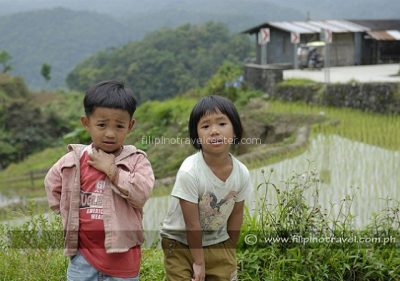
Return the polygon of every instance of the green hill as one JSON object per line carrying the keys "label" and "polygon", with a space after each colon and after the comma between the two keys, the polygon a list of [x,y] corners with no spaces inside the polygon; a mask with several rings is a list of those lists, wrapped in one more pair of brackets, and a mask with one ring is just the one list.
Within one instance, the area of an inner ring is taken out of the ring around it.
{"label": "green hill", "polygon": [[121,0],[110,1],[106,0],[36,0],[33,2],[29,0],[2,0],[4,4],[0,11],[0,15],[14,13],[18,11],[28,11],[42,9],[49,9],[57,7],[62,7],[74,10],[94,11],[100,13],[110,15],[116,20],[130,24],[135,33],[145,34],[163,27],[172,27],[187,23],[195,24],[210,21],[215,21],[222,22],[228,25],[231,30],[236,31],[240,30],[267,20],[284,20],[304,18],[306,16],[289,6],[283,7],[286,3],[280,3],[274,4],[264,0],[249,0],[245,1],[239,0],[170,0],[166,1],[162,0],[149,0],[143,1]]}
{"label": "green hill", "polygon": [[161,27],[175,27],[185,23],[200,24],[209,21],[221,22],[228,26],[229,30],[235,32],[239,32],[252,26],[259,24],[268,20],[285,20],[304,19],[305,15],[290,7],[282,7],[282,4],[273,4],[269,2],[261,0],[250,0],[246,1],[238,0],[174,0],[167,1],[151,0],[147,4],[152,6],[145,12],[132,9],[128,15],[125,14],[124,21],[130,25],[140,27],[139,32],[150,32],[158,29]]}
{"label": "green hill", "polygon": [[[65,86],[64,82],[67,73],[71,71],[77,62],[99,50],[109,47],[119,46],[134,38],[134,34],[124,25],[118,22],[109,16],[92,12],[74,11],[61,8],[23,13],[0,17],[0,48],[8,52],[12,57],[11,64],[13,68],[11,74],[23,76],[29,87],[35,89]],[[39,72],[44,62],[51,65],[51,79],[48,86]]]}
{"label": "green hill", "polygon": [[186,92],[187,90],[203,86],[225,60],[240,62],[250,55],[251,44],[247,36],[230,33],[225,25],[217,23],[210,22],[202,25],[195,26],[187,24],[174,29],[164,29],[150,34],[141,41],[130,43],[120,48],[101,52],[81,62],[67,77],[67,84],[71,89],[84,90],[89,86],[101,80],[113,78],[123,80],[126,84],[134,89],[135,94],[140,100],[157,99],[165,99]]}
{"label": "green hill", "polygon": [[[42,0],[33,2],[21,0],[4,1],[0,13],[0,49],[4,49],[13,57],[12,64],[14,68],[11,74],[23,76],[29,88],[38,89],[43,88],[52,89],[65,86],[65,78],[75,65],[86,57],[108,47],[117,47],[131,40],[143,38],[147,33],[152,32],[164,27],[174,27],[187,23],[196,24],[213,21],[225,23],[231,31],[237,32],[266,20],[305,18],[294,9],[286,8],[260,0],[255,0],[244,2],[239,0],[225,1],[221,0],[189,1],[137,1],[121,0],[112,2],[103,0],[96,0],[80,1],[76,0],[60,1],[48,1]],[[51,64],[51,79],[48,84],[39,73],[43,63]],[[5,15],[9,13],[14,13],[19,11],[25,11],[17,14]]]}
{"label": "green hill", "polygon": [[[0,49],[4,49],[13,56],[14,74],[23,76],[29,88],[55,88],[65,86],[65,78],[78,62],[100,50],[110,47],[117,47],[131,40],[141,39],[148,33],[164,27],[175,27],[185,23],[197,24],[209,21],[221,22],[227,25],[230,31],[237,32],[268,21],[304,20],[307,14],[313,19],[351,18],[355,19],[376,18],[396,18],[400,1],[390,0],[377,1],[371,0],[339,1],[295,0],[282,1],[278,0],[251,0],[247,1],[235,0],[170,0],[166,1],[156,0],[142,1],[120,0],[113,1],[101,0],[89,0],[85,1],[75,0],[1,0],[0,16]],[[51,81],[47,84],[40,74],[40,69],[44,62],[52,66]]]}

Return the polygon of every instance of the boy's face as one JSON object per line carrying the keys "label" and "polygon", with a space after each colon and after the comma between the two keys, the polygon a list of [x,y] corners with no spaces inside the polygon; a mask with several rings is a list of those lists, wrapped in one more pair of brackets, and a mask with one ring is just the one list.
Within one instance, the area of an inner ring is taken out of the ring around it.
{"label": "boy's face", "polygon": [[135,122],[134,118],[131,121],[129,113],[125,110],[101,107],[97,107],[90,116],[81,116],[81,122],[90,135],[93,143],[93,146],[106,152],[111,153],[119,151],[124,142],[127,135],[131,130]]}

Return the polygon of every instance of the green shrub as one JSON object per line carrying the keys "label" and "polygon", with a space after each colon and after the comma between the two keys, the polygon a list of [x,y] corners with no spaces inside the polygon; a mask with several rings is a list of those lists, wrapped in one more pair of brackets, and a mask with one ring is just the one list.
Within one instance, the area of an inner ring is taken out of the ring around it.
{"label": "green shrub", "polygon": [[[398,249],[400,241],[400,202],[392,199],[388,199],[387,207],[379,213],[365,229],[357,230],[352,227],[352,221],[353,217],[349,210],[353,199],[352,195],[347,195],[340,203],[339,213],[334,216],[330,216],[328,210],[322,210],[318,202],[318,196],[320,180],[315,172],[310,168],[303,173],[291,175],[281,186],[270,181],[272,170],[268,173],[264,171],[264,182],[260,183],[257,188],[261,195],[253,213],[247,210],[239,244],[238,259],[240,280],[368,280],[372,281],[381,280],[400,280],[400,253]],[[305,199],[306,192],[312,192],[312,202]]]}
{"label": "green shrub", "polygon": [[28,89],[24,81],[21,77],[16,77],[8,75],[9,74],[0,73],[0,92],[2,92],[8,96],[9,97],[14,99],[17,98],[22,97],[26,97],[30,94],[29,93]]}

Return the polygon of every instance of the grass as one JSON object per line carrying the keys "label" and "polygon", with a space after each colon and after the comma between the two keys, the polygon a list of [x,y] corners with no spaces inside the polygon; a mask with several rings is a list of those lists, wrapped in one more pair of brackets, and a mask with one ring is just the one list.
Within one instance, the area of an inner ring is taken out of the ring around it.
{"label": "grass", "polygon": [[332,134],[336,134],[349,139],[377,146],[395,151],[400,150],[400,115],[387,115],[375,113],[364,112],[352,109],[310,105],[302,103],[289,103],[273,101],[268,108],[268,112],[278,113],[307,114],[321,115],[327,118],[330,122],[320,123],[313,128],[313,133]]}
{"label": "grass", "polygon": [[[0,252],[0,281],[21,281],[25,280],[36,281],[41,281],[45,280],[50,281],[60,281],[67,280],[66,276],[66,272],[68,264],[68,258],[63,255],[63,249],[48,250],[44,251],[37,249],[12,249],[10,250]],[[159,249],[144,249],[142,252],[142,260],[140,280],[146,281],[163,280],[164,276],[163,261],[162,251]]]}
{"label": "grass", "polygon": [[[259,194],[255,209],[251,211],[246,208],[244,223],[242,229],[238,252],[238,262],[240,269],[240,280],[333,280],[337,281],[352,280],[375,281],[400,280],[400,252],[398,248],[400,241],[400,201],[388,199],[387,207],[381,210],[364,229],[356,230],[351,227],[351,222],[354,217],[346,206],[351,205],[352,196],[345,196],[341,202],[343,207],[339,213],[333,216],[329,211],[321,210],[318,200],[318,196],[321,180],[311,166],[304,172],[300,171],[294,172],[283,182],[270,182],[272,171],[264,171],[264,181],[257,186]],[[305,193],[314,194],[311,202],[305,200]],[[384,243],[385,239],[390,242]]]}
{"label": "grass", "polygon": [[[348,281],[352,280],[375,281],[396,281],[400,279],[400,252],[398,248],[400,241],[400,201],[388,200],[388,206],[376,215],[365,229],[356,231],[351,228],[351,215],[345,207],[341,214],[332,218],[322,211],[316,201],[310,204],[304,200],[304,192],[311,192],[317,194],[321,180],[310,166],[306,171],[289,175],[286,181],[275,183],[270,181],[270,172],[264,172],[264,182],[259,183],[257,190],[261,192],[256,210],[252,213],[247,208],[237,251],[237,259],[239,280],[245,281],[318,280]],[[66,280],[67,258],[63,256],[63,234],[59,217],[53,214],[48,217],[36,216],[19,226],[0,225],[0,280]],[[163,254],[159,248],[144,248],[142,252],[141,281],[164,280]],[[363,244],[356,241],[336,244],[328,241],[321,241],[305,243],[289,239],[295,237],[315,237],[319,238],[330,237],[348,239],[355,237],[395,237],[390,243]],[[247,238],[250,234],[259,238],[256,242]],[[268,240],[264,238],[288,238],[289,240]],[[276,198],[276,204],[270,204],[272,198]],[[35,213],[35,209],[31,208],[28,212]]]}
{"label": "grass", "polygon": [[[44,177],[46,170],[60,158],[66,151],[66,146],[55,148],[49,148],[29,156],[28,158],[21,162],[9,165],[6,169],[0,172],[0,193],[7,196],[13,196],[17,195],[27,198],[41,197],[45,196],[43,184]],[[31,171],[35,171],[34,181],[32,180],[29,174]]]}
{"label": "grass", "polygon": [[[60,217],[54,214],[48,216],[40,215],[33,216],[21,225],[15,226],[0,224],[0,281],[19,280],[30,280],[34,281],[51,280],[66,280],[66,272],[68,264],[68,257],[63,256],[63,234]],[[163,270],[162,253],[161,249],[150,248],[142,249],[141,280],[149,281],[162,280],[164,274]],[[36,214],[36,207],[33,203],[27,210],[31,215]]]}
{"label": "grass", "polygon": [[[336,134],[352,140],[377,146],[397,152],[400,148],[400,115],[386,115],[364,112],[357,110],[345,108],[340,108],[274,101],[266,101],[254,99],[253,104],[265,104],[260,111],[243,109],[249,117],[247,122],[258,120],[271,124],[279,118],[287,119],[287,123],[297,126],[308,124],[312,126],[311,137],[317,134]],[[25,160],[19,163],[10,165],[7,169],[0,172],[0,193],[9,196],[17,195],[29,199],[46,196],[43,186],[44,173],[32,182],[28,174],[31,170],[45,170],[66,152],[66,146],[55,148],[50,148],[30,156]],[[167,106],[157,102],[146,104],[145,108],[152,108],[151,114],[144,110],[137,112],[146,120],[152,114],[160,116],[158,129],[147,128],[148,124],[142,124],[135,133],[146,135],[162,136],[164,131],[171,136],[185,129],[184,123],[180,123],[176,126],[171,124],[161,124],[165,114],[172,116],[173,123],[181,117],[179,111],[183,111],[183,108],[171,112],[167,110],[181,99],[171,101]],[[158,170],[163,169],[161,174],[174,175],[184,157],[193,152],[191,148],[185,146],[177,149],[176,145],[160,145],[155,147],[148,146],[150,159]],[[298,156],[306,150],[307,144],[292,150],[284,149],[277,153],[262,159],[255,158],[245,162],[250,169],[264,166],[276,163],[282,160]],[[25,207],[21,205],[13,205],[6,209],[2,209],[0,213],[0,219],[7,219],[16,214],[22,214]],[[152,196],[165,196],[170,194],[173,185],[157,188],[153,191]],[[292,143],[294,139],[293,134],[282,141],[281,146]],[[194,99],[190,99],[182,106],[189,109]],[[26,179],[13,182],[8,181],[14,177],[18,178],[25,177]],[[159,130],[163,125],[172,127],[166,131]],[[263,149],[269,150],[275,146],[268,143]],[[329,175],[324,175],[324,180],[329,181]],[[295,83],[308,83],[306,80]],[[131,136],[130,141],[135,140]],[[170,157],[173,153],[176,157]],[[166,161],[170,164],[165,165]]]}
{"label": "grass", "polygon": [[41,214],[45,213],[49,211],[49,208],[47,200],[40,201],[36,202],[33,200],[31,201],[25,201],[18,203],[11,204],[4,208],[0,208],[0,222],[3,221],[17,219],[26,216],[30,211],[32,204],[34,207],[34,214]]}

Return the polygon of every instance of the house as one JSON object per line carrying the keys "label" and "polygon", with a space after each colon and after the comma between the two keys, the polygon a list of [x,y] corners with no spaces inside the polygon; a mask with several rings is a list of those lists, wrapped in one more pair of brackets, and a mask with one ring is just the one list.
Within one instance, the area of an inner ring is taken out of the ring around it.
{"label": "house", "polygon": [[[256,64],[278,64],[289,65],[289,67],[297,66],[297,49],[300,44],[304,44],[313,41],[327,41],[325,58],[329,63],[330,66],[337,66],[370,64],[389,63],[400,62],[400,20],[395,19],[391,20],[331,20],[315,21],[311,20],[305,21],[279,21],[267,22],[251,28],[242,32],[246,34],[255,35],[256,49]],[[260,46],[260,41],[265,44]]]}

